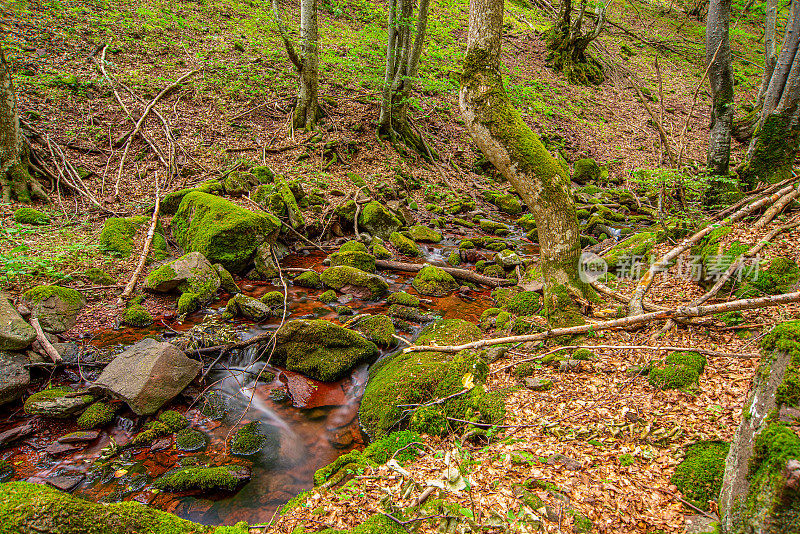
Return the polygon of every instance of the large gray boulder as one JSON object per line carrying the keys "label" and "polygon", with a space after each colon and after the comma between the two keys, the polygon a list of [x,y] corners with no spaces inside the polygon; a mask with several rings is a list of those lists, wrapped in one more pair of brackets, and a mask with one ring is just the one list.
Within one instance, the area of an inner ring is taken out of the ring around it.
{"label": "large gray boulder", "polygon": [[32,316],[38,319],[43,330],[52,333],[60,333],[68,330],[74,326],[79,312],[86,305],[86,300],[83,295],[74,289],[57,286],[38,286],[23,293],[23,301],[31,310]]}
{"label": "large gray boulder", "polygon": [[24,365],[30,362],[28,358],[24,353],[14,352],[0,351],[0,405],[16,400],[21,398],[30,382],[30,374],[28,370]]}
{"label": "large gray boulder", "polygon": [[205,302],[215,295],[221,284],[221,279],[217,270],[200,252],[192,252],[160,267],[149,274],[145,280],[145,287],[152,291],[167,293],[177,290],[183,293],[190,292],[197,296],[201,302]]}
{"label": "large gray boulder", "polygon": [[36,336],[34,329],[24,320],[4,294],[0,294],[0,350],[20,350],[30,345]]}
{"label": "large gray boulder", "polygon": [[795,430],[800,422],[800,320],[779,324],[762,341],[762,359],[743,407],[742,418],[728,452],[719,504],[722,531],[728,534],[798,533],[800,513],[800,439]]}
{"label": "large gray boulder", "polygon": [[181,351],[171,344],[146,338],[129,348],[118,356],[106,367],[94,385],[125,401],[135,413],[142,415],[153,414],[162,406],[176,396],[195,378],[202,368],[202,363],[189,358]]}

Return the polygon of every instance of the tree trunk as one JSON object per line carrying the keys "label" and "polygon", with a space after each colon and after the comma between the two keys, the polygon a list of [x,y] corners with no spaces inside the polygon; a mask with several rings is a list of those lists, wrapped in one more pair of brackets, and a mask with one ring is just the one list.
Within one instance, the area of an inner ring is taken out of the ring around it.
{"label": "tree trunk", "polygon": [[26,203],[36,198],[47,201],[48,197],[38,182],[29,174],[26,154],[23,148],[23,138],[21,133],[11,72],[3,51],[0,46],[0,89],[2,93],[0,100],[0,185],[4,202],[9,202],[13,199]]}
{"label": "tree trunk", "polygon": [[568,81],[572,83],[585,85],[602,83],[605,78],[602,67],[587,51],[588,46],[599,34],[602,29],[605,18],[605,6],[602,1],[597,4],[596,9],[597,21],[594,28],[585,34],[581,31],[587,6],[587,0],[582,0],[577,18],[573,22],[571,17],[572,7],[572,0],[562,0],[562,5],[557,22],[553,25],[546,38],[549,51],[547,59],[555,70],[562,72]]}
{"label": "tree trunk", "polygon": [[299,70],[300,84],[297,104],[294,111],[293,124],[295,129],[305,129],[310,131],[314,129],[321,114],[318,98],[319,62],[319,44],[318,29],[317,0],[301,0],[300,11],[300,38],[301,60],[302,66]]}
{"label": "tree trunk", "polygon": [[709,5],[706,34],[706,62],[712,97],[711,122],[708,145],[707,162],[710,173],[715,176],[727,176],[729,168],[732,123],[734,112],[733,100],[734,94],[729,35],[729,27],[731,0],[712,0]]}
{"label": "tree trunk", "polygon": [[[793,0],[789,17],[787,21],[780,53],[776,61],[764,93],[760,119],[750,143],[747,160],[739,170],[740,178],[752,188],[758,181],[777,182],[791,176],[792,168],[797,153],[800,130],[798,123],[798,104],[800,100],[800,57],[798,50],[800,39],[800,0]],[[768,65],[765,65],[765,77]]]}
{"label": "tree trunk", "polygon": [[537,223],[540,246],[540,267],[545,287],[546,304],[556,302],[565,304],[563,297],[569,294],[584,296],[591,295],[591,290],[578,276],[578,262],[581,251],[577,218],[568,173],[547,151],[536,134],[526,125],[506,94],[500,70],[501,34],[504,8],[502,0],[471,0],[467,49],[459,96],[459,102],[468,131],[484,155],[510,182],[532,211]]}

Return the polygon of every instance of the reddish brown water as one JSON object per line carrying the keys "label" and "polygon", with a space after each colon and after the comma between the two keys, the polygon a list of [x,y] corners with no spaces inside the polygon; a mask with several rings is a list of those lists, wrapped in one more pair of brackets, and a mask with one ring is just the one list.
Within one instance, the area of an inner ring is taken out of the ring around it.
{"label": "reddish brown water", "polygon": [[[20,405],[12,405],[0,421],[0,432],[29,423],[37,429],[31,436],[0,453],[15,469],[14,479],[43,482],[65,476],[85,476],[72,493],[96,501],[137,500],[205,524],[231,524],[243,520],[253,524],[268,522],[278,508],[295,495],[313,486],[313,473],[345,452],[364,445],[357,418],[358,407],[367,377],[367,367],[358,368],[348,377],[336,383],[324,384],[284,370],[269,367],[276,376],[270,383],[259,381],[249,408],[240,422],[259,420],[280,432],[280,451],[276,463],[231,457],[225,445],[253,389],[237,391],[230,378],[214,385],[241,400],[241,410],[223,422],[209,419],[189,403],[201,393],[199,388],[191,385],[184,395],[166,407],[184,413],[194,428],[203,431],[209,438],[208,447],[198,452],[181,452],[176,449],[173,436],[157,441],[149,448],[128,450],[106,465],[94,464],[101,451],[113,439],[121,443],[137,432],[146,420],[124,410],[92,443],[54,454],[44,451],[63,435],[78,430],[73,420],[62,421],[25,416]],[[211,465],[235,463],[252,466],[252,480],[235,494],[202,494],[160,493],[151,486],[157,477],[189,460]],[[384,302],[365,302],[345,296],[331,306],[321,304],[316,298],[322,291],[292,286],[288,280],[289,318],[313,317],[339,322],[336,306],[344,303],[358,313],[383,313],[388,305]],[[477,322],[481,313],[492,304],[488,288],[461,296],[457,292],[422,307],[445,317]],[[149,328],[97,332],[92,343],[101,348],[117,347],[121,350],[148,335],[172,337],[175,333],[156,324]],[[281,262],[283,266],[322,269],[323,253],[290,255]],[[410,273],[384,273],[392,291],[404,290],[414,294]],[[258,297],[269,291],[284,289],[271,283],[243,281],[239,284],[247,295]],[[204,313],[219,314],[224,309],[225,299],[202,313],[196,314],[183,324],[170,324],[170,329],[182,331],[201,321]],[[87,385],[78,373],[68,370],[53,377],[53,382],[78,388]],[[278,327],[281,318],[274,318],[260,325],[243,322],[248,336]],[[456,243],[452,241],[441,246],[428,247],[427,261],[444,259]],[[282,404],[271,401],[269,391],[288,386],[293,400]],[[421,326],[412,324],[412,332],[397,332],[411,340]],[[239,355],[246,361],[220,362],[235,367],[248,365],[247,357]],[[84,367],[84,377],[90,381],[98,372]],[[212,372],[204,385],[227,375]]]}

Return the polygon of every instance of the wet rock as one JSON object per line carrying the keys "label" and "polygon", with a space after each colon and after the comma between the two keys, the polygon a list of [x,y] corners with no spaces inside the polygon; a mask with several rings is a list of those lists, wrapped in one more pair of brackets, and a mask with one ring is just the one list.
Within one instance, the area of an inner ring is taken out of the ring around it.
{"label": "wet rock", "polygon": [[154,452],[167,450],[172,448],[172,440],[169,436],[165,438],[161,438],[154,441],[150,446],[150,451]]}
{"label": "wet rock", "polygon": [[43,330],[52,333],[59,333],[68,330],[75,325],[78,314],[86,303],[85,298],[77,290],[55,286],[38,286],[23,293],[23,301],[32,311],[32,315],[38,319]]}
{"label": "wet rock", "polygon": [[230,299],[227,304],[222,316],[223,319],[229,319],[235,317],[244,317],[256,321],[262,321],[267,319],[272,316],[272,309],[266,304],[257,299],[247,296],[241,292]]}
{"label": "wet rock", "polygon": [[154,414],[160,407],[180,393],[197,375],[202,367],[202,362],[190,359],[173,345],[146,338],[131,347],[119,355],[105,368],[96,382],[96,385],[128,403],[132,410],[139,415]]}
{"label": "wet rock", "polygon": [[51,456],[58,456],[66,453],[75,451],[81,449],[81,447],[74,444],[69,444],[54,442],[44,449],[45,453]]}
{"label": "wet rock", "polygon": [[272,358],[272,363],[324,382],[335,381],[344,377],[349,370],[362,363],[371,363],[380,354],[376,344],[366,340],[357,333],[324,320],[294,320],[287,323],[276,332],[276,345]]}
{"label": "wet rock", "polygon": [[17,350],[24,349],[32,343],[36,336],[35,330],[22,317],[17,310],[9,301],[4,294],[0,293],[0,350]]}
{"label": "wet rock", "polygon": [[0,351],[0,405],[16,400],[22,397],[31,379],[29,372],[25,365],[29,363],[28,357],[24,353],[14,352]]}
{"label": "wet rock", "polygon": [[0,447],[11,443],[18,440],[23,439],[31,435],[35,432],[35,427],[31,424],[28,424],[16,427],[0,432]]}
{"label": "wet rock", "polygon": [[46,483],[64,492],[70,492],[78,486],[85,478],[84,474],[75,472],[75,474],[65,474],[63,475],[50,477],[46,479]]}
{"label": "wet rock", "polygon": [[418,323],[427,323],[435,320],[439,318],[439,316],[429,313],[423,313],[417,308],[395,304],[388,306],[387,315],[395,318]]}
{"label": "wet rock", "polygon": [[384,205],[377,201],[371,201],[362,207],[358,219],[359,228],[369,233],[382,239],[388,239],[392,232],[397,231],[401,225],[401,221],[390,212]]}
{"label": "wet rock", "polygon": [[521,258],[513,251],[508,249],[497,253],[494,257],[494,261],[499,265],[505,270],[511,269],[518,265],[522,264]]}
{"label": "wet rock", "polygon": [[286,373],[287,381],[287,388],[292,400],[292,405],[297,408],[306,409],[328,406],[337,406],[342,404],[346,401],[346,397],[340,384],[329,384],[317,381],[301,375],[292,373]]}
{"label": "wet rock", "polygon": [[100,432],[96,430],[86,430],[82,431],[77,431],[63,436],[58,439],[59,443],[71,444],[80,443],[85,443],[93,441],[99,437]]}
{"label": "wet rock", "polygon": [[412,280],[412,285],[420,294],[439,297],[445,296],[459,288],[459,284],[452,275],[439,268],[427,263]]}
{"label": "wet rock", "polygon": [[409,232],[413,240],[417,242],[438,243],[443,240],[442,234],[425,226],[419,225],[409,227]]}
{"label": "wet rock", "polygon": [[34,394],[27,398],[24,404],[24,410],[26,414],[57,418],[69,418],[81,412],[92,403],[96,400],[94,396],[88,394],[82,393],[67,387],[54,387],[45,389]]}
{"label": "wet rock", "polygon": [[575,471],[580,470],[582,465],[580,461],[561,454],[552,454],[546,461],[547,465],[554,466],[562,466],[568,470]]}
{"label": "wet rock", "polygon": [[529,389],[533,391],[545,391],[550,389],[554,386],[552,380],[528,377],[525,377],[523,381],[525,386]]}
{"label": "wet rock", "polygon": [[255,268],[256,272],[264,279],[269,280],[280,276],[280,272],[279,268],[275,261],[275,257],[273,253],[274,247],[269,243],[262,243],[256,250],[254,258]]}
{"label": "wet rock", "polygon": [[163,491],[174,492],[198,490],[207,491],[217,490],[230,491],[235,491],[250,480],[251,472],[249,468],[239,465],[230,465],[217,467],[188,467],[167,473],[154,482],[154,486]]}
{"label": "wet rock", "polygon": [[326,269],[321,276],[321,281],[327,286],[344,293],[352,294],[358,298],[370,300],[376,300],[383,296],[388,290],[388,284],[384,278],[378,275],[368,273],[352,267],[344,266],[337,266]]}
{"label": "wet rock", "polygon": [[61,343],[57,342],[52,344],[53,346],[65,362],[76,363],[81,355],[81,348],[79,344],[74,342]]}
{"label": "wet rock", "polygon": [[201,303],[207,302],[215,295],[221,284],[221,279],[217,271],[205,257],[200,252],[192,252],[162,266],[150,273],[145,280],[145,287],[152,291],[166,293],[177,290],[181,293],[193,293]]}
{"label": "wet rock", "polygon": [[349,429],[344,429],[337,431],[328,436],[328,440],[331,445],[335,448],[343,449],[349,447],[353,444],[354,440],[353,432]]}

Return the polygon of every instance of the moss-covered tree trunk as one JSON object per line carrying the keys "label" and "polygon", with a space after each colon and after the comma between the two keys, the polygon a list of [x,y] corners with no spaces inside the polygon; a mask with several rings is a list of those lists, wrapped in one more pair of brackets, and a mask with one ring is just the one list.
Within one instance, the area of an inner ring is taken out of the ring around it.
{"label": "moss-covered tree trunk", "polygon": [[711,174],[717,176],[727,176],[729,167],[732,124],[734,111],[733,100],[734,96],[733,75],[729,37],[729,25],[731,0],[711,0],[706,23],[706,62],[712,97],[711,119],[707,155],[707,165]]}
{"label": "moss-covered tree trunk", "polygon": [[586,297],[591,291],[578,276],[578,264],[581,251],[577,218],[568,173],[547,151],[536,134],[527,126],[511,103],[504,88],[500,68],[501,33],[503,18],[503,0],[470,0],[468,43],[459,97],[459,102],[468,131],[484,155],[510,182],[531,210],[536,220],[540,246],[540,264],[543,280],[546,286],[546,303],[557,303],[551,309],[556,314],[556,308],[567,304],[563,299],[570,293]]}
{"label": "moss-covered tree trunk", "polygon": [[800,56],[797,51],[800,40],[800,0],[793,0],[789,17],[787,21],[781,50],[771,74],[767,88],[764,93],[760,119],[752,138],[746,162],[739,170],[740,179],[752,187],[759,181],[776,182],[790,177],[800,138],[800,127],[798,123],[800,96]]}
{"label": "moss-covered tree trunk", "polygon": [[15,200],[22,202],[28,202],[37,198],[47,201],[48,197],[40,185],[29,173],[26,155],[23,149],[23,140],[19,122],[16,100],[10,68],[5,58],[4,51],[0,47],[0,89],[2,93],[0,104],[0,185],[4,202]]}
{"label": "moss-covered tree trunk", "polygon": [[562,0],[561,10],[558,19],[548,33],[546,41],[549,51],[548,60],[555,70],[562,72],[569,82],[585,85],[602,83],[605,78],[602,67],[587,51],[589,44],[598,37],[604,22],[605,6],[602,1],[598,2],[596,8],[597,21],[594,28],[587,33],[583,33],[582,28],[585,20],[586,0],[582,0],[577,17],[573,22],[572,15],[573,6],[571,0]]}

